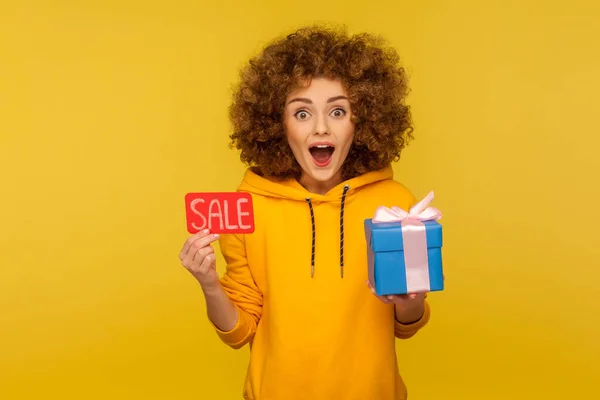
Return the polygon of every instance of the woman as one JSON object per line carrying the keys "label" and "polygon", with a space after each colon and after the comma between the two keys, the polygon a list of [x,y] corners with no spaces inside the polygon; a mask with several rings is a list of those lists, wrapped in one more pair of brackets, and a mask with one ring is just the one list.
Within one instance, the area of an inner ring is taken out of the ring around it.
{"label": "woman", "polygon": [[[394,338],[410,338],[428,322],[430,310],[423,293],[382,298],[375,296],[368,286],[366,246],[363,224],[380,205],[410,208],[415,202],[413,195],[393,179],[391,166],[412,136],[410,112],[404,101],[407,93],[406,77],[395,52],[370,35],[350,36],[344,32],[320,28],[303,29],[272,43],[244,69],[230,111],[234,129],[231,142],[241,153],[241,159],[250,166],[237,190],[253,194],[256,231],[250,235],[216,235],[206,231],[190,237],[185,243],[180,255],[181,262],[199,282],[204,293],[209,319],[223,342],[235,349],[250,344],[251,356],[244,392],[245,399],[355,399],[394,400],[407,398],[406,389],[397,367]],[[227,265],[224,276],[219,278],[211,245],[217,238]]]}

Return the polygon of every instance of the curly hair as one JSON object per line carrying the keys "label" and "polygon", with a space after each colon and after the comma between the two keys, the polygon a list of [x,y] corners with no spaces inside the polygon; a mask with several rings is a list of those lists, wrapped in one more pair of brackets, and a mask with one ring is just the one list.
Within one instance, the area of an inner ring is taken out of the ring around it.
{"label": "curly hair", "polygon": [[349,154],[342,167],[342,177],[346,179],[386,167],[393,161],[399,160],[401,151],[412,138],[412,128],[410,107],[404,103],[408,93],[407,78],[404,70],[399,64],[399,56],[393,48],[386,46],[381,38],[366,33],[350,36],[345,30],[319,27],[307,27],[272,42],[242,69],[239,84],[234,92],[229,114],[233,128],[230,147],[241,150],[240,159],[259,175],[282,179],[301,176],[301,168],[295,159],[286,138],[283,117],[286,97],[293,90],[312,78],[321,77],[340,80],[348,95],[355,126],[354,138]]}

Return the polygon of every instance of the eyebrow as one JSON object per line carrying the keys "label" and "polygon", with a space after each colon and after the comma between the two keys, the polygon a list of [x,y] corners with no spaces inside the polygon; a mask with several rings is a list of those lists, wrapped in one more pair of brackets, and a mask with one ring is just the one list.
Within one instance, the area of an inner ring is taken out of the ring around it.
{"label": "eyebrow", "polygon": [[349,99],[345,96],[341,95],[340,96],[336,96],[328,99],[327,102],[328,103],[334,102],[338,100],[347,100]]}
{"label": "eyebrow", "polygon": [[[287,103],[290,104],[294,102],[301,102],[309,104],[313,103],[310,99],[306,98],[294,98]],[[338,100],[342,100],[343,99],[347,100],[349,99],[345,96],[341,95],[340,96],[336,96],[328,99],[327,102],[328,103],[334,102]]]}

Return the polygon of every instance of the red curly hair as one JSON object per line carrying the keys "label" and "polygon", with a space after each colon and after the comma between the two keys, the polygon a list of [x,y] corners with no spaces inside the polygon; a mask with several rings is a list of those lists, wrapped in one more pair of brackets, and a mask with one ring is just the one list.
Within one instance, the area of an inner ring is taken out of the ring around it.
{"label": "red curly hair", "polygon": [[367,34],[349,36],[345,30],[319,27],[308,27],[272,42],[241,71],[241,80],[234,93],[229,113],[233,129],[231,136],[231,147],[241,150],[240,159],[258,174],[280,179],[299,178],[301,170],[288,144],[283,123],[283,114],[286,98],[289,93],[312,78],[321,77],[340,80],[348,94],[355,126],[355,135],[349,154],[342,167],[342,176],[347,179],[388,166],[391,162],[399,160],[401,151],[412,137],[411,113],[404,101],[408,93],[407,78],[403,68],[398,65],[399,57],[394,49],[385,45],[380,38]]}

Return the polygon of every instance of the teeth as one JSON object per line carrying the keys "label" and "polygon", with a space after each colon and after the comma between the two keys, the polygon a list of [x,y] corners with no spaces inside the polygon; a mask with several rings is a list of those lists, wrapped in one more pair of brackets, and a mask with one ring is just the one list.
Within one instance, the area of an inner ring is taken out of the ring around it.
{"label": "teeth", "polygon": [[318,145],[314,147],[321,149],[326,149],[332,146],[324,145]]}

